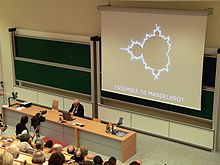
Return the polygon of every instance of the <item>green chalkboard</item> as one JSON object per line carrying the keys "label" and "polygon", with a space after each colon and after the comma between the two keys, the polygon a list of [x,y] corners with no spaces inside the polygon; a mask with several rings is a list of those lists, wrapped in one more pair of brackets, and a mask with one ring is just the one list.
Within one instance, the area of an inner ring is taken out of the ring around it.
{"label": "green chalkboard", "polygon": [[81,71],[74,70],[62,68],[33,63],[16,60],[15,61],[15,71],[16,79],[34,83],[48,86],[66,90],[82,93],[90,95],[91,93],[91,88],[90,83],[91,85],[91,80],[90,73]]}
{"label": "green chalkboard", "polygon": [[216,60],[217,62],[216,58],[212,57],[204,57],[203,70],[203,79],[202,81],[203,85],[211,87],[215,87],[215,83],[216,67]]}
{"label": "green chalkboard", "polygon": [[90,55],[90,45],[87,44],[73,43],[61,41],[55,41],[43,39],[29,38],[27,37],[15,36],[16,56],[18,57],[22,57],[30,59],[41,60],[49,62],[53,62],[81,67],[87,68],[91,68]]}

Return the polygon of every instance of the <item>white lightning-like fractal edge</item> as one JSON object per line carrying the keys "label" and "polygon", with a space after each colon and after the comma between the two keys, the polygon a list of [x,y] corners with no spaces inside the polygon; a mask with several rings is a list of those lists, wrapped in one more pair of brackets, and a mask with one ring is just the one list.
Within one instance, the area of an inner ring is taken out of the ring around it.
{"label": "white lightning-like fractal edge", "polygon": [[[167,72],[169,71],[170,59],[169,54],[171,49],[170,36],[164,36],[160,28],[161,27],[156,24],[155,25],[155,29],[153,29],[153,33],[149,34],[145,34],[145,37],[142,42],[135,41],[131,39],[131,43],[129,44],[127,48],[121,48],[119,49],[125,51],[131,56],[131,60],[141,60],[145,67],[144,67],[145,69],[150,71],[154,79],[154,80],[158,80],[161,73],[166,71]],[[134,55],[132,49],[135,45],[139,45],[143,50],[145,42],[149,40],[149,39],[153,37],[157,37],[157,36],[161,38],[167,43],[168,47],[166,54],[167,58],[167,64],[162,68],[158,69],[152,68],[149,64],[148,65],[144,59],[143,53],[139,56]],[[158,36],[157,34],[158,32]]]}

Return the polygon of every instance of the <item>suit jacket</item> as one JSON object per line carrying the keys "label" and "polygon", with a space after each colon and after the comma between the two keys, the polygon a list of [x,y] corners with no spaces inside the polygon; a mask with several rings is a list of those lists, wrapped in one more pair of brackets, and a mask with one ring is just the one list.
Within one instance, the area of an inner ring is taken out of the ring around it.
{"label": "suit jacket", "polygon": [[[79,103],[79,105],[76,113],[73,114],[73,115],[84,118],[84,109],[83,105]],[[74,106],[73,103],[69,111],[69,112],[73,112],[74,110]]]}

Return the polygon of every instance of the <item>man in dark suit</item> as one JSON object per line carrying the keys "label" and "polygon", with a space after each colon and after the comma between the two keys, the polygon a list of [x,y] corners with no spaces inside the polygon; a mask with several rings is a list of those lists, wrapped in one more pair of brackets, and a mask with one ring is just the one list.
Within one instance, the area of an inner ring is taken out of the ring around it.
{"label": "man in dark suit", "polygon": [[71,113],[75,116],[81,117],[84,118],[84,109],[83,105],[79,103],[79,99],[74,99],[73,103],[69,111]]}

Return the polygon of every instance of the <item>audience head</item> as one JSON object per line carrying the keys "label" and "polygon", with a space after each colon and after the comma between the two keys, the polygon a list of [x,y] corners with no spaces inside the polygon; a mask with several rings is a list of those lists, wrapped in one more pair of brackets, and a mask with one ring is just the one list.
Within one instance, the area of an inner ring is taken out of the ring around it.
{"label": "audience head", "polygon": [[7,152],[8,152],[12,155],[14,159],[17,159],[20,153],[20,151],[17,145],[11,145],[7,148]]}
{"label": "audience head", "polygon": [[53,144],[53,141],[51,140],[50,140],[46,141],[46,142],[44,146],[44,147],[51,148],[52,148]]}
{"label": "audience head", "polygon": [[36,149],[39,150],[43,150],[44,145],[42,140],[37,140],[35,144]]}
{"label": "audience head", "polygon": [[63,154],[59,153],[53,153],[50,157],[48,161],[48,165],[63,165],[64,162],[65,164],[65,158]]}
{"label": "audience head", "polygon": [[13,165],[13,156],[8,152],[4,152],[2,156],[2,165]]}
{"label": "audience head", "polygon": [[77,150],[75,153],[75,160],[77,163],[81,163],[84,159],[84,157],[82,157],[82,154],[80,150]]}
{"label": "audience head", "polygon": [[21,152],[28,152],[28,151],[31,147],[29,143],[27,142],[21,142],[18,144],[18,148],[19,148]]}
{"label": "audience head", "polygon": [[85,157],[88,153],[88,147],[86,146],[81,146],[80,149],[82,156]]}
{"label": "audience head", "polygon": [[28,142],[30,137],[28,133],[23,133],[19,136],[20,142]]}
{"label": "audience head", "polygon": [[97,165],[102,165],[103,162],[102,158],[98,155],[96,155],[93,159],[94,164]]}
{"label": "audience head", "polygon": [[28,122],[28,116],[22,116],[20,120],[20,123],[24,125],[26,125]]}
{"label": "audience head", "polygon": [[93,165],[95,164],[91,161],[87,161],[89,160],[85,161],[81,164],[84,165]]}
{"label": "audience head", "polygon": [[67,152],[68,154],[72,154],[73,155],[74,154],[76,149],[75,148],[74,146],[70,145],[67,147]]}
{"label": "audience head", "polygon": [[43,164],[45,161],[46,160],[44,155],[43,152],[42,152],[38,150],[39,151],[35,151],[33,154],[32,159],[32,163],[37,164]]}
{"label": "audience head", "polygon": [[109,163],[112,165],[116,165],[117,161],[118,160],[114,157],[110,157],[109,159]]}
{"label": "audience head", "polygon": [[84,160],[87,161],[92,161],[93,162],[94,155],[93,154],[89,154],[85,156]]}
{"label": "audience head", "polygon": [[[68,163],[68,165],[79,165],[79,163],[75,162],[72,162]],[[83,163],[83,165],[84,165],[84,164]]]}
{"label": "audience head", "polygon": [[54,144],[52,148],[52,153],[60,153],[61,154],[63,150],[63,149],[62,145],[58,144]]}
{"label": "audience head", "polygon": [[109,161],[106,161],[106,163],[105,161],[103,165],[112,165]]}
{"label": "audience head", "polygon": [[140,165],[140,163],[136,161],[134,161],[129,164],[130,165]]}

